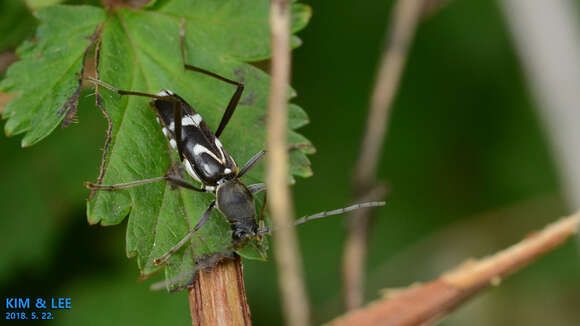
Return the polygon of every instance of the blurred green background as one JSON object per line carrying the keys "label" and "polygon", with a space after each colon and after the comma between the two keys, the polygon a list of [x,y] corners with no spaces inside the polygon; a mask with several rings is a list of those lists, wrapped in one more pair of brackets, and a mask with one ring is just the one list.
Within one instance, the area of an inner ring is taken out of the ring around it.
{"label": "blurred green background", "polygon": [[[390,184],[391,192],[387,206],[377,211],[371,240],[368,265],[367,300],[379,298],[381,289],[401,287],[431,279],[465,259],[489,254],[513,243],[557,217],[572,211],[564,202],[552,153],[497,2],[489,1],[451,1],[446,7],[427,18],[419,26],[395,104],[379,171],[380,178]],[[148,291],[150,282],[139,282],[135,262],[125,258],[124,225],[113,227],[88,227],[85,215],[85,200],[88,194],[80,182],[96,178],[106,123],[85,91],[80,108],[79,123],[56,133],[33,148],[21,149],[18,138],[0,137],[0,252],[0,293],[4,296],[71,296],[73,309],[55,312],[54,325],[189,325],[190,319],[186,293],[171,294]],[[300,35],[305,44],[294,52],[293,85],[299,95],[295,101],[309,113],[311,123],[300,130],[319,150],[311,158],[314,177],[300,180],[293,189],[298,216],[343,206],[350,200],[349,182],[364,128],[370,92],[393,1],[303,1],[314,8],[311,23]],[[447,325],[580,325],[580,253],[578,243],[570,242],[538,262],[467,303],[442,324]],[[344,220],[340,217],[306,224],[298,229],[315,323],[324,322],[341,313],[340,280],[340,260],[344,237]],[[282,323],[274,263],[244,262],[247,293],[255,326]],[[19,0],[3,0],[0,6],[0,52],[9,50],[33,33],[35,21]]]}

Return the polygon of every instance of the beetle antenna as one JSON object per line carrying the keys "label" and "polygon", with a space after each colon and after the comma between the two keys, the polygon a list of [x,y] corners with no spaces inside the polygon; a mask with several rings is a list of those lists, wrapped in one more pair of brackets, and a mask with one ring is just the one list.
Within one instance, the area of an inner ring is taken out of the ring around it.
{"label": "beetle antenna", "polygon": [[[296,220],[294,223],[295,226],[302,224],[311,220],[320,219],[325,217],[335,215],[339,215],[348,212],[364,208],[378,207],[383,206],[386,204],[384,201],[374,201],[372,202],[368,202],[355,204],[350,206],[334,210],[321,212],[313,215],[306,216]],[[276,228],[265,228],[258,231],[258,235],[261,235],[269,233],[272,231],[276,230]]]}

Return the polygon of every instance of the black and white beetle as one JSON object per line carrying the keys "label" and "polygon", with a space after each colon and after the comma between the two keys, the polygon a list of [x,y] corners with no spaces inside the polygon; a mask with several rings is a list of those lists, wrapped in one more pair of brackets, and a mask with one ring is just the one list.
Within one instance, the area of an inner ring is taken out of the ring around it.
{"label": "black and white beetle", "polygon": [[[185,63],[185,53],[184,32],[182,27],[180,34],[181,50],[185,70],[199,72],[236,86],[236,90],[229,103],[214,135],[201,116],[180,96],[168,90],[163,90],[157,94],[120,90],[100,80],[89,78],[93,83],[109,89],[121,95],[133,95],[153,98],[150,104],[154,110],[163,132],[168,139],[171,146],[177,151],[185,169],[189,175],[201,183],[201,187],[197,187],[182,179],[172,175],[114,185],[107,185],[84,183],[89,189],[100,190],[115,190],[160,181],[168,181],[178,186],[200,192],[210,192],[215,194],[216,199],[212,201],[195,226],[181,241],[161,257],[154,260],[155,265],[163,263],[175,252],[188,242],[195,232],[208,221],[214,206],[225,216],[232,228],[232,249],[236,250],[245,246],[251,239],[270,232],[270,228],[259,228],[256,217],[254,195],[267,187],[262,183],[247,186],[239,179],[265,155],[266,151],[262,150],[251,158],[240,170],[234,160],[218,139],[230,120],[240,100],[244,88],[243,84],[208,71]],[[332,211],[324,212],[298,219],[295,223],[300,224],[310,220],[343,213],[360,208],[382,206],[385,202],[368,202],[354,205]]]}

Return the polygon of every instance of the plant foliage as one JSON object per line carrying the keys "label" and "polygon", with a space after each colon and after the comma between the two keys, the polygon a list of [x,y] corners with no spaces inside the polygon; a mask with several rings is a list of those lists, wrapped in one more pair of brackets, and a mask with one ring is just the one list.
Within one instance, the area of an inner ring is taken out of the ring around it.
{"label": "plant foliage", "polygon": [[[180,23],[185,25],[187,62],[244,83],[246,87],[238,108],[220,139],[240,166],[264,147],[264,126],[269,80],[269,75],[246,62],[266,59],[270,56],[267,0],[242,1],[214,0],[202,1],[172,0],[153,2],[143,8],[117,7],[107,10],[90,6],[53,6],[37,10],[36,15],[40,22],[35,42],[24,42],[17,51],[22,60],[12,65],[0,85],[2,91],[20,94],[5,107],[4,118],[8,119],[4,129],[8,135],[24,134],[22,146],[30,146],[45,138],[61,123],[68,124],[76,111],[84,63],[95,49],[99,79],[120,89],[156,93],[163,89],[170,89],[187,100],[215,131],[235,87],[203,75],[183,70],[179,39]],[[194,226],[214,195],[195,193],[160,182],[113,192],[96,192],[87,203],[88,220],[92,224],[111,225],[120,224],[128,215],[127,236],[127,255],[136,258],[143,278],[158,271],[152,262],[177,243]],[[96,94],[110,122],[110,142],[106,145],[100,181],[104,184],[114,184],[162,176],[177,165],[177,155],[168,145],[145,98],[119,95],[102,87]],[[165,269],[170,289],[178,288],[188,281],[199,257],[222,251],[231,245],[231,230],[225,219],[215,209],[210,220],[193,238],[192,245],[182,249],[171,257]],[[307,155],[314,150],[308,140],[292,130],[307,123],[307,116],[297,105],[290,105],[289,143],[300,149],[291,151],[291,174],[305,177],[311,174]],[[300,4],[293,4],[293,33],[304,27],[310,16],[310,8]],[[246,258],[263,259],[260,246],[250,246],[237,252]],[[260,164],[243,179],[248,184],[262,182],[262,169]],[[299,39],[293,35],[293,46],[299,45]]]}

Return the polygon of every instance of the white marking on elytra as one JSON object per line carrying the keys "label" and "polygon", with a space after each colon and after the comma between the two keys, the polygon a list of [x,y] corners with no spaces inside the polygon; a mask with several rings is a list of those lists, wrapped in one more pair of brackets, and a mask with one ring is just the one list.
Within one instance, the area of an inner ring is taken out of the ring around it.
{"label": "white marking on elytra", "polygon": [[203,188],[207,190],[208,191],[214,192],[213,191],[216,189],[214,188],[216,187],[212,186],[205,185]]}
{"label": "white marking on elytra", "polygon": [[202,118],[199,114],[196,113],[193,117],[194,118],[192,118],[196,126],[199,126],[200,122],[201,124]]}
{"label": "white marking on elytra", "polygon": [[175,94],[172,91],[168,90],[162,90],[156,95],[161,96],[170,96]]}
{"label": "white marking on elytra", "polygon": [[188,126],[192,125],[198,128],[202,120],[201,116],[198,114],[196,114],[192,116],[191,115],[187,115],[182,118],[182,126]]}
{"label": "white marking on elytra", "polygon": [[225,156],[223,146],[217,137],[216,136],[215,141],[214,141],[219,150],[221,155],[221,159],[220,162],[225,163]]}
{"label": "white marking on elytra", "polygon": [[225,164],[225,160],[221,160],[212,152],[205,147],[199,144],[195,144],[193,148],[193,151],[194,155],[201,155],[202,153],[206,153],[213,158],[218,162],[222,164]]}
{"label": "white marking on elytra", "polygon": [[227,174],[231,173],[233,171],[229,168],[225,168],[227,169],[224,169],[224,173]]}
{"label": "white marking on elytra", "polygon": [[194,122],[191,118],[190,116],[183,116],[182,120],[181,122],[182,126],[189,126],[193,125],[195,126]]}
{"label": "white marking on elytra", "polygon": [[171,121],[170,126],[169,124],[169,129],[172,131],[174,131],[175,127],[174,121]]}
{"label": "white marking on elytra", "polygon": [[203,167],[205,171],[208,175],[212,173],[210,172],[212,172],[210,167],[206,162],[205,164],[204,162]]}
{"label": "white marking on elytra", "polygon": [[186,170],[190,176],[191,176],[198,181],[201,182],[200,178],[198,176],[193,169],[190,163],[187,159],[184,159],[183,162],[185,166]]}
{"label": "white marking on elytra", "polygon": [[170,139],[170,141],[169,141],[172,148],[175,149],[177,148],[177,144],[175,140],[174,139]]}
{"label": "white marking on elytra", "polygon": [[169,130],[168,132],[167,128],[163,127],[162,130],[163,134],[167,137],[169,137]]}

